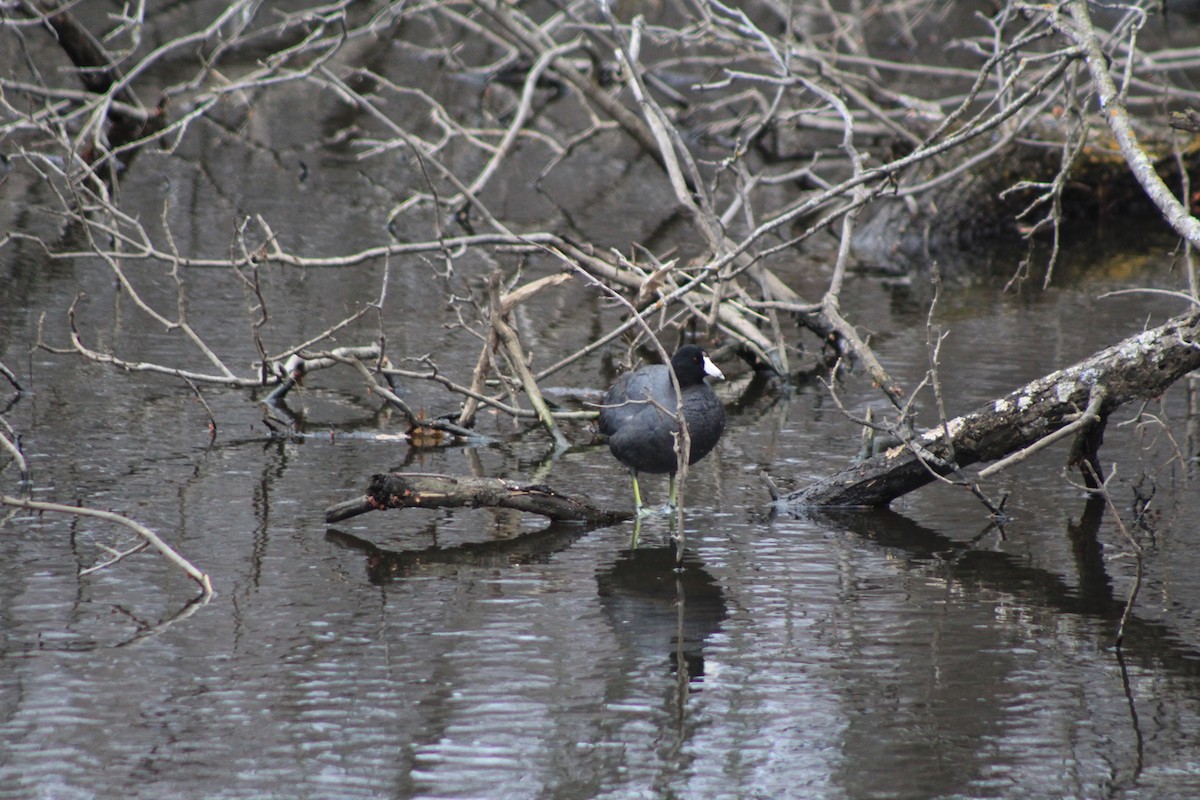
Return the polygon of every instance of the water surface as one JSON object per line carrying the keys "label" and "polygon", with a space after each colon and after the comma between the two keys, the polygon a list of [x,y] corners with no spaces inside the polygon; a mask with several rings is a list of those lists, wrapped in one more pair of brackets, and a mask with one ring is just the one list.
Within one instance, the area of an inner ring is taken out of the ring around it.
{"label": "water surface", "polygon": [[[558,455],[540,430],[482,413],[491,444],[418,451],[392,436],[404,427],[347,369],[318,372],[287,399],[305,436],[271,437],[258,393],[202,386],[218,430],[191,389],[172,380],[31,349],[40,322],[51,344],[68,344],[67,310],[80,292],[77,320],[87,346],[131,359],[211,371],[199,350],[138,312],[99,260],[53,260],[25,245],[0,249],[0,360],[18,372],[30,392],[0,402],[30,461],[34,498],[115,510],[152,527],[211,576],[217,596],[197,605],[195,586],[149,551],[87,576],[78,574],[131,542],[124,531],[94,520],[19,512],[5,516],[0,544],[0,793],[4,798],[786,798],[1188,798],[1200,795],[1200,585],[1195,581],[1199,519],[1191,456],[1184,385],[1144,408],[1170,427],[1123,407],[1110,423],[1101,455],[1122,517],[1145,549],[1144,582],[1120,652],[1114,634],[1136,570],[1117,519],[1062,476],[1066,445],[1055,446],[989,482],[1012,518],[999,529],[969,492],[935,484],[880,511],[773,518],[761,471],[789,489],[841,469],[858,449],[858,433],[818,381],[739,398],[740,365],[728,361],[730,425],[718,449],[692,470],[685,489],[684,566],[675,571],[667,519],[648,519],[634,548],[632,523],[588,530],[490,510],[378,512],[326,527],[324,508],[363,492],[372,473],[396,469],[528,479],[617,507],[631,502],[627,477],[584,423],[564,426],[574,449]],[[361,165],[320,144],[350,113],[340,106],[283,130],[254,130],[258,148],[215,126],[172,153],[144,151],[123,185],[123,209],[148,223],[165,220],[183,253],[225,258],[245,217],[263,213],[288,251],[318,257],[376,244],[413,171],[399,159]],[[948,331],[939,366],[949,414],[962,413],[1182,310],[1160,295],[1101,297],[1112,289],[1180,284],[1166,242],[1138,242],[1121,257],[1099,242],[1072,245],[1051,289],[1005,294],[1009,268],[949,275],[935,318]],[[421,257],[305,271],[267,264],[259,273],[272,315],[263,346],[275,353],[317,334],[387,291],[382,310],[339,332],[333,344],[370,344],[383,335],[394,360],[428,354],[459,382],[467,383],[481,343],[457,325],[447,294],[478,293],[496,265],[515,274],[517,258],[468,254],[446,266]],[[633,240],[669,252],[670,206],[652,161],[643,158],[614,169],[563,168],[536,198],[514,179],[492,205],[531,230],[570,218],[581,238],[601,246]],[[929,367],[925,325],[932,289],[925,271],[902,283],[852,275],[842,304],[896,378],[911,390]],[[621,313],[580,282],[546,294],[513,315],[537,368],[554,362],[616,325]],[[208,343],[240,372],[259,356],[252,337],[256,300],[226,268],[184,270],[189,318]],[[30,212],[53,202],[14,176],[1,189],[7,217],[65,247],[72,235]],[[563,370],[551,384],[600,389],[610,380],[615,347]],[[131,261],[130,275],[149,303],[173,311],[177,285],[159,268]],[[835,386],[851,412],[883,411],[879,393],[857,372]],[[454,411],[458,402],[433,383],[403,384],[405,400],[432,415]],[[783,274],[808,296],[820,296],[829,266],[798,255]],[[1154,492],[1145,528],[1131,525],[1134,499]],[[651,503],[665,499],[665,480],[645,479]],[[921,423],[937,421],[931,397],[922,397]],[[533,260],[522,262],[531,277],[558,266]],[[309,102],[299,86],[271,102]],[[396,235],[428,238],[418,225]]]}

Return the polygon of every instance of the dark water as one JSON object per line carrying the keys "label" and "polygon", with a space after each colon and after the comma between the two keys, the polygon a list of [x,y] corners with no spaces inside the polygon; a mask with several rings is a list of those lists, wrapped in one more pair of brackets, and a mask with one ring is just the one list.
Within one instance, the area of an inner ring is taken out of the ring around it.
{"label": "dark water", "polygon": [[[191,391],[170,378],[118,370],[30,348],[42,313],[48,341],[67,344],[66,309],[80,291],[79,324],[88,345],[126,358],[212,371],[195,347],[140,314],[97,260],[47,261],[35,248],[10,243],[0,254],[0,360],[20,374],[30,394],[0,402],[30,461],[34,498],[116,510],[152,527],[212,577],[217,596],[197,605],[194,586],[150,552],[84,577],[77,575],[130,538],[107,522],[19,512],[6,515],[0,545],[0,796],[7,798],[916,798],[1186,798],[1200,795],[1200,595],[1195,477],[1172,456],[1194,454],[1183,384],[1144,408],[1168,427],[1125,407],[1110,424],[1102,454],[1122,516],[1153,485],[1142,589],[1120,652],[1113,635],[1135,572],[1121,528],[1061,475],[1067,446],[1055,446],[990,482],[1014,519],[997,530],[969,493],[933,485],[884,511],[772,518],[761,470],[788,488],[840,469],[857,449],[857,435],[819,383],[743,400],[734,363],[728,363],[730,426],[717,451],[693,469],[686,487],[686,559],[674,571],[666,519],[647,520],[633,549],[631,524],[588,530],[487,510],[380,512],[326,527],[325,506],[361,494],[372,473],[394,469],[509,477],[549,484],[614,506],[630,502],[627,478],[584,424],[565,426],[576,449],[557,457],[543,433],[483,414],[495,445],[422,451],[369,435],[401,428],[348,370],[316,373],[288,401],[304,418],[307,438],[270,438],[251,392],[201,387],[219,427],[211,444],[206,413]],[[208,127],[179,153],[143,152],[123,189],[125,209],[154,225],[165,218],[182,252],[226,256],[242,214],[264,214],[288,251],[314,256],[374,245],[411,171],[387,160],[361,165],[315,144],[345,121],[331,117],[251,133],[274,148],[244,147]],[[1134,285],[1180,286],[1170,252],[1141,243],[1120,257],[1078,245],[1049,290],[1004,295],[1005,275],[959,275],[947,285],[937,317],[950,331],[940,362],[949,413],[960,413],[1181,310],[1163,296],[1099,296]],[[388,288],[384,311],[339,334],[335,344],[370,344],[382,329],[393,357],[429,355],[465,383],[480,343],[461,329],[448,328],[442,263],[412,257],[340,270],[262,269],[272,314],[265,346],[275,352],[323,330]],[[488,202],[530,230],[564,212],[597,244],[650,238],[664,223],[644,185],[656,169],[646,158],[618,172],[557,172],[539,196],[513,190]],[[911,389],[928,367],[924,326],[930,287],[860,278],[847,285],[844,306],[897,378]],[[254,361],[252,297],[227,269],[185,270],[190,321],[240,375]],[[570,353],[619,319],[591,290],[572,284],[518,310],[515,319],[538,367]],[[0,219],[69,246],[73,235],[29,210],[52,202],[13,175],[3,189]],[[173,312],[176,286],[160,267],[130,262],[131,277],[151,303]],[[599,355],[555,375],[557,385],[602,388],[609,376]],[[408,402],[435,415],[456,406],[436,385],[405,385]],[[847,409],[879,408],[878,393],[858,374],[837,389]],[[455,263],[453,289],[480,288],[488,260],[468,255]],[[814,296],[828,273],[801,263],[788,278]],[[662,502],[666,481],[645,480],[651,502]],[[6,494],[18,490],[12,467],[0,476]]]}
{"label": "dark water", "polygon": [[[602,446],[554,457],[536,430],[493,447],[423,451],[349,434],[396,427],[346,374],[317,374],[292,405],[306,411],[310,439],[270,440],[245,392],[205,389],[221,429],[209,446],[206,417],[190,393],[169,382],[26,350],[34,309],[62,309],[70,286],[105,281],[102,272],[56,266],[71,280],[39,281],[8,319],[3,361],[30,374],[31,390],[4,414],[23,437],[37,497],[119,510],[155,528],[211,575],[218,594],[207,606],[189,606],[194,587],[150,553],[82,578],[75,574],[127,539],[120,530],[88,520],[16,514],[4,525],[0,667],[0,794],[27,798],[123,797],[1191,797],[1200,787],[1194,735],[1200,720],[1200,594],[1194,581],[1196,501],[1183,469],[1158,471],[1153,533],[1138,533],[1147,549],[1146,577],[1121,660],[1112,635],[1133,571],[1118,527],[1059,476],[1064,450],[1057,447],[995,480],[1015,520],[1002,531],[989,528],[982,507],[958,490],[932,486],[889,510],[795,519],[769,517],[759,470],[796,485],[841,466],[855,446],[855,433],[818,386],[738,407],[719,450],[694,470],[687,487],[687,555],[682,572],[672,571],[666,519],[650,519],[632,550],[630,525],[588,531],[490,511],[376,513],[327,529],[324,506],[361,492],[371,472],[396,468],[533,478],[613,504],[629,502],[626,479]],[[1137,328],[1146,314],[1171,310],[1156,298],[1095,299],[1110,283],[1098,278],[1030,298],[1005,300],[993,287],[958,286],[945,303],[949,338],[941,365],[952,410],[963,410]],[[871,302],[887,365],[911,383],[924,367],[923,318],[904,291],[861,282],[854,295]],[[1170,457],[1161,429],[1112,425],[1103,455],[1116,464],[1115,497],[1128,504],[1137,481]],[[143,357],[191,359],[190,351],[95,299],[111,317],[96,333]],[[281,306],[316,308],[342,278],[331,273],[294,274],[273,272]],[[193,295],[206,314],[241,310],[216,271],[196,275]],[[387,324],[414,349],[437,347],[442,330],[422,339],[400,303]],[[1178,388],[1147,410],[1181,423],[1183,394]],[[541,334],[565,345],[585,334],[565,316]],[[856,378],[841,390],[850,408],[876,402]],[[1163,264],[1147,263],[1139,279],[1159,280]],[[563,383],[586,384],[590,369],[581,367]],[[650,479],[646,490],[661,499],[664,483]],[[569,438],[586,444],[588,431],[577,425]],[[467,347],[443,355],[467,361]]]}

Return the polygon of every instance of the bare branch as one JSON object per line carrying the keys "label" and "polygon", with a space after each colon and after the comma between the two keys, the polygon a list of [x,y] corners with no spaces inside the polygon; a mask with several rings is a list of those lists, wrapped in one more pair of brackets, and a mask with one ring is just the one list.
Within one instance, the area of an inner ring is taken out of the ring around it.
{"label": "bare branch", "polygon": [[206,599],[213,595],[213,589],[209,576],[198,569],[180,555],[153,531],[147,527],[127,517],[111,512],[97,509],[46,502],[4,495],[0,497],[0,504],[28,510],[70,514],[95,518],[117,523],[130,529],[162,554],[169,562],[183,571],[200,586]]}

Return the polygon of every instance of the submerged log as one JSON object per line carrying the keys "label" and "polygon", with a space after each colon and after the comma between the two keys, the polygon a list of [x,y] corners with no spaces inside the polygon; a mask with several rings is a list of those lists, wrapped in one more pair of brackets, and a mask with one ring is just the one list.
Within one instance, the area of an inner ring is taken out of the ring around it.
{"label": "submerged log", "polygon": [[373,475],[365,496],[331,506],[325,512],[326,523],[334,523],[369,511],[397,508],[441,508],[486,507],[506,508],[543,515],[553,520],[595,524],[610,524],[629,518],[630,512],[598,508],[585,499],[561,494],[544,485],[524,485],[501,479],[413,473],[389,473]]}
{"label": "submerged log", "polygon": [[[911,446],[903,444],[776,500],[775,508],[786,513],[813,506],[881,506],[936,479],[933,473],[943,476],[971,464],[999,459],[1035,445],[1088,415],[1100,422],[1119,406],[1131,400],[1158,396],[1179,378],[1200,367],[1200,311],[1193,311],[1129,338],[1071,366],[1038,379],[972,413],[954,419],[917,437]],[[920,459],[913,449],[923,452]]]}

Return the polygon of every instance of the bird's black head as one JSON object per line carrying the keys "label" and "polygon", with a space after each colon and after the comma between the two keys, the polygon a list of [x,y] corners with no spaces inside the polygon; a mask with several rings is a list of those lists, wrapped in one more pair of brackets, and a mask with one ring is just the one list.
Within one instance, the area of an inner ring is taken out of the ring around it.
{"label": "bird's black head", "polygon": [[711,360],[702,348],[696,345],[684,345],[672,357],[671,364],[682,388],[702,383],[706,375],[722,379],[724,375]]}

